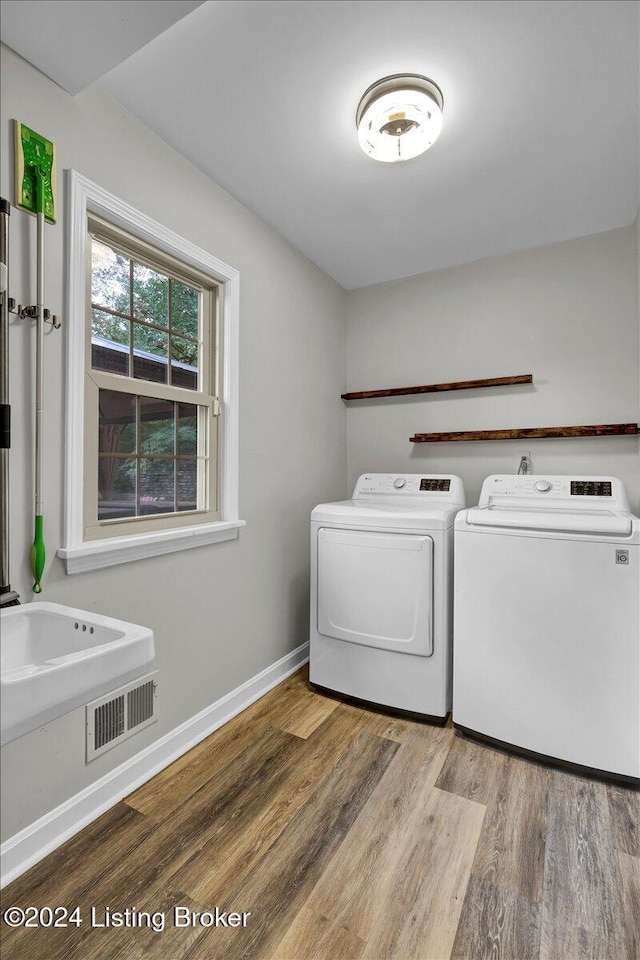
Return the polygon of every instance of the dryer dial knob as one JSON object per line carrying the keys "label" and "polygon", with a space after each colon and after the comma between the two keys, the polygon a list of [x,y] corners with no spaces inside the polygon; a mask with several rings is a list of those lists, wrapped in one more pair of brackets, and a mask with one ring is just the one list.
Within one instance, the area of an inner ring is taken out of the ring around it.
{"label": "dryer dial knob", "polygon": [[403,478],[398,477],[400,478],[396,478],[393,482],[393,485],[395,489],[403,489],[406,485],[406,480]]}
{"label": "dryer dial knob", "polygon": [[552,484],[548,481],[544,480],[540,480],[534,484],[534,488],[537,492],[544,493],[549,492],[552,488]]}

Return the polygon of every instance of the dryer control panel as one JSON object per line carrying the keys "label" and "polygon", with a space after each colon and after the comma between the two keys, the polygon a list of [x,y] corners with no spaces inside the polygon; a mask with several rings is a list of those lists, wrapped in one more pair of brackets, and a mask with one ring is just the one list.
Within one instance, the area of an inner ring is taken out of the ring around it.
{"label": "dryer control panel", "polygon": [[411,497],[421,501],[430,498],[437,502],[445,501],[464,505],[464,490],[462,481],[459,477],[452,475],[422,474],[384,474],[373,473],[360,475],[353,491],[352,499],[367,499],[380,496],[391,497]]}
{"label": "dryer control panel", "polygon": [[624,484],[615,477],[598,477],[543,475],[493,475],[484,480],[478,507],[524,506],[537,509],[583,509],[629,512],[630,508]]}

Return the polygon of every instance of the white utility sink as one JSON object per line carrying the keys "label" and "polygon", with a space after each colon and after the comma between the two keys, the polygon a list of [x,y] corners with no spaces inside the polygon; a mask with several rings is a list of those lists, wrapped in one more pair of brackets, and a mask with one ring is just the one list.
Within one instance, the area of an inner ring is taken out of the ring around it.
{"label": "white utility sink", "polygon": [[5,744],[68,712],[74,708],[146,673],[154,661],[155,653],[153,632],[148,628],[50,602],[35,602],[30,604],[7,608],[1,612],[0,677],[1,744]]}

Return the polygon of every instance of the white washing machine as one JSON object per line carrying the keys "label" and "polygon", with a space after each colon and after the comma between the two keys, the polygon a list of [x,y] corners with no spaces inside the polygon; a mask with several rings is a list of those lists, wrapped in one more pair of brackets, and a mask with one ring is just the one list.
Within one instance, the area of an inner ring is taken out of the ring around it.
{"label": "white washing machine", "polygon": [[640,775],[640,520],[631,514],[624,485],[614,477],[492,476],[484,481],[479,506],[461,512],[455,521],[454,724],[462,730],[594,773],[604,773],[636,782]]}
{"label": "white washing machine", "polygon": [[311,514],[311,579],[310,682],[333,692],[389,708],[415,713],[443,722],[451,708],[451,662],[453,542],[453,524],[456,512],[464,506],[463,482],[457,476],[427,475],[365,474],[358,479],[351,500],[318,505]]}

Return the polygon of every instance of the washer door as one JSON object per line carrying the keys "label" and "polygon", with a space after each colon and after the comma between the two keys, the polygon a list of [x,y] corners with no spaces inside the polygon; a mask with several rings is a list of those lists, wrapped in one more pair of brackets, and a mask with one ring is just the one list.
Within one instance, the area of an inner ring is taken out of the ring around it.
{"label": "washer door", "polygon": [[318,530],[318,631],[323,636],[377,648],[415,655],[430,656],[433,651],[433,539],[427,536],[380,533],[322,528]]}

